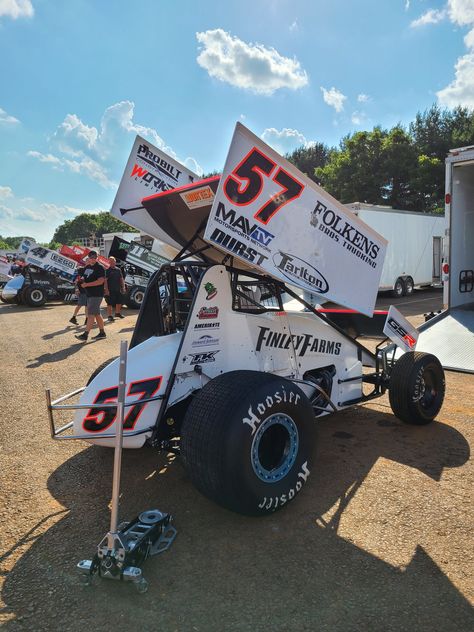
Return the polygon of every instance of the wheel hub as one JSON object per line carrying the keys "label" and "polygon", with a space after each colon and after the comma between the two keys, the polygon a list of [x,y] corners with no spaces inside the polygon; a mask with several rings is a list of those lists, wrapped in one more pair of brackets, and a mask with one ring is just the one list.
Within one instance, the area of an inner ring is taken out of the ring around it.
{"label": "wheel hub", "polygon": [[297,426],[291,417],[285,414],[277,413],[265,419],[260,425],[253,439],[251,450],[251,461],[254,472],[260,480],[270,483],[277,482],[285,477],[295,462],[298,453],[299,439]]}

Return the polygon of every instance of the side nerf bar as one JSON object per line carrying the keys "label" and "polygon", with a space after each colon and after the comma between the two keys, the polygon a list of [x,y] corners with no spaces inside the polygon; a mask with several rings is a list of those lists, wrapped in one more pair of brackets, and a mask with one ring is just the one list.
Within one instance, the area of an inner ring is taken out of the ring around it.
{"label": "side nerf bar", "polygon": [[[104,439],[115,438],[116,434],[112,433],[96,435],[92,434],[82,435],[63,435],[74,426],[72,421],[56,429],[54,421],[53,410],[70,410],[91,409],[98,408],[102,409],[107,408],[117,408],[118,403],[84,404],[62,405],[61,403],[83,392],[86,387],[82,387],[53,401],[51,399],[51,393],[50,389],[46,389],[46,399],[50,428],[50,432],[52,440],[77,440]],[[151,427],[139,430],[127,432],[125,436],[130,437],[151,432],[154,427]],[[144,404],[155,401],[164,399],[164,395],[158,395],[147,399],[141,399],[139,404]],[[124,408],[128,408],[137,404],[137,401],[124,403]]]}

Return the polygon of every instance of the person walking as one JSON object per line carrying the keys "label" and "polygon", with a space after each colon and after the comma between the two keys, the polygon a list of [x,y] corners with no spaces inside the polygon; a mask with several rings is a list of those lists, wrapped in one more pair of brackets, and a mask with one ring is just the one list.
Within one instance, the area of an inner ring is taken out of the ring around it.
{"label": "person walking", "polygon": [[[121,314],[122,302],[122,297],[125,292],[125,281],[121,270],[117,267],[115,257],[111,256],[109,259],[110,266],[105,272],[105,279],[104,292],[107,305],[108,321],[113,322],[115,317],[122,319],[125,317]],[[114,311],[114,316],[112,315],[112,311]]]}
{"label": "person walking", "polygon": [[104,330],[104,322],[100,312],[100,307],[104,294],[105,273],[104,268],[97,262],[97,252],[91,251],[87,254],[86,264],[84,271],[82,285],[86,292],[87,298],[87,320],[85,332],[75,337],[79,340],[86,342],[95,320],[99,328],[99,333],[92,338],[99,339],[107,337]]}
{"label": "person walking", "polygon": [[74,280],[75,286],[75,293],[77,297],[77,304],[74,310],[73,317],[68,321],[74,324],[78,324],[77,319],[77,315],[81,307],[85,307],[85,315],[86,319],[85,323],[87,326],[87,296],[85,288],[83,288],[81,284],[83,280],[84,270],[85,270],[84,266],[79,266],[76,271],[76,276]]}

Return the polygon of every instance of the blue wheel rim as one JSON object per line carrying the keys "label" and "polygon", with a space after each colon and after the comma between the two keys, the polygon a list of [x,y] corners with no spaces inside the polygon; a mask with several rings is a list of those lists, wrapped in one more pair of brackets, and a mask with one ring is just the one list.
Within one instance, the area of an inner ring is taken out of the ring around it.
{"label": "blue wheel rim", "polygon": [[277,413],[266,418],[260,425],[254,436],[251,448],[251,459],[252,467],[257,477],[265,483],[274,483],[283,479],[291,469],[297,457],[299,445],[298,429],[292,418],[285,414]]}

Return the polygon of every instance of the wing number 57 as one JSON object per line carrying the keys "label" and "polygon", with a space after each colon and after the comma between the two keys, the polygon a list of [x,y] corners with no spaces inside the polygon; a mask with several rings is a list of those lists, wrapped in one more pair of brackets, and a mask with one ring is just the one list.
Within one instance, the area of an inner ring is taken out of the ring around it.
{"label": "wing number 57", "polygon": [[229,201],[238,206],[245,206],[255,201],[261,193],[264,183],[264,178],[270,178],[281,187],[280,191],[274,195],[256,211],[253,218],[266,225],[275,214],[285,205],[291,201],[296,199],[303,193],[304,185],[297,180],[281,167],[277,168],[277,164],[255,147],[244,157],[244,158],[227,178],[224,184],[224,193]]}

